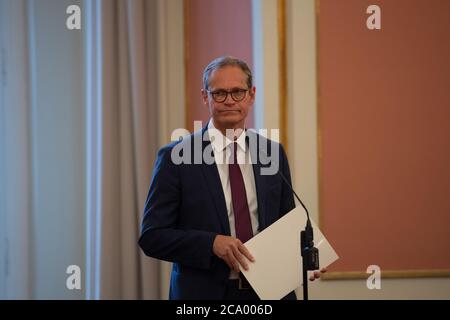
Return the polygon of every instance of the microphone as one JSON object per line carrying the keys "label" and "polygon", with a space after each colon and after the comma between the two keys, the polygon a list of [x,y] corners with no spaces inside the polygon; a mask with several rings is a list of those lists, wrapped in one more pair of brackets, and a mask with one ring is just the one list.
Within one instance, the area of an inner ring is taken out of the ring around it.
{"label": "microphone", "polygon": [[319,269],[319,254],[318,249],[314,247],[314,241],[313,230],[310,219],[308,210],[287,179],[282,172],[278,170],[280,176],[289,188],[293,193],[304,209],[307,215],[307,222],[305,228],[305,230],[301,232],[301,252],[303,259],[304,269],[306,266],[306,270],[315,270]]}
{"label": "microphone", "polygon": [[[314,234],[309,215],[309,212],[304,204],[293,188],[291,184],[278,167],[277,173],[282,179],[290,189],[306,212],[307,218],[306,226],[304,231],[301,231],[301,253],[303,260],[303,271],[305,272],[308,270],[315,270],[319,269],[319,254],[318,249],[314,247]],[[270,158],[267,154],[262,148],[258,148],[259,150],[265,157]],[[246,136],[247,144],[248,142],[248,136]]]}
{"label": "microphone", "polygon": [[[314,245],[314,235],[313,230],[310,219],[308,210],[302,201],[293,188],[291,184],[278,167],[277,172],[284,182],[289,188],[303,207],[305,211],[307,216],[307,220],[306,225],[304,230],[300,232],[300,241],[302,261],[303,289],[303,298],[305,301],[309,300],[308,295],[308,278],[307,274],[310,269],[310,271],[319,269],[319,253],[318,249]],[[262,148],[258,150],[263,153],[267,158],[269,158],[266,152]]]}

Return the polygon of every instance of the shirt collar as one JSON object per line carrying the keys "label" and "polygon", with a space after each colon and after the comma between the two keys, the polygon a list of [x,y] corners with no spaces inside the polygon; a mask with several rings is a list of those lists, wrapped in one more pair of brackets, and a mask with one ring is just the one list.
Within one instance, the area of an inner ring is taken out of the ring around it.
{"label": "shirt collar", "polygon": [[[211,118],[208,124],[208,134],[215,152],[221,152],[233,142],[232,140],[222,134],[222,132],[215,127]],[[236,141],[241,150],[245,152],[246,150],[246,141],[245,136],[246,138],[245,129],[239,136]]]}

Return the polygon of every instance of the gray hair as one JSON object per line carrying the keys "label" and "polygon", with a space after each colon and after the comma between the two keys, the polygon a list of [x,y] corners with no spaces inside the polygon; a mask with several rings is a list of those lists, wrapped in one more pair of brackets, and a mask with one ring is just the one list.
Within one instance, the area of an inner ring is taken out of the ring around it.
{"label": "gray hair", "polygon": [[209,80],[211,73],[215,70],[228,66],[234,66],[238,67],[246,74],[247,78],[247,85],[249,89],[253,87],[252,77],[252,73],[246,62],[240,59],[230,56],[223,56],[218,58],[217,58],[208,64],[208,66],[204,69],[203,76],[203,88],[208,91],[209,87]]}

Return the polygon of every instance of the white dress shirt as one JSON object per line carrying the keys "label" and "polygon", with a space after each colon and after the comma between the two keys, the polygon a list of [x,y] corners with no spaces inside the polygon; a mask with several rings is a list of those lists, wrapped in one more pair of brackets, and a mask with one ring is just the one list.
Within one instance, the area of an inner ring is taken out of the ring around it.
{"label": "white dress shirt", "polygon": [[[228,166],[231,155],[231,149],[233,146],[233,141],[224,136],[219,130],[215,128],[212,119],[208,126],[208,134],[210,138],[214,153],[215,162],[219,173],[227,209],[228,216],[230,227],[231,236],[236,237],[234,217]],[[237,139],[236,141],[238,145],[237,152],[237,160],[243,177],[251,221],[253,234],[256,235],[258,231],[257,197],[253,168],[250,158],[250,153],[246,143],[244,130]]]}
{"label": "white dress shirt", "polygon": [[[229,139],[220,132],[220,130],[216,129],[211,118],[208,125],[208,134],[213,148],[215,161],[218,170],[225,199],[229,223],[231,236],[236,237],[234,212],[233,211],[232,198],[229,175],[229,169],[228,164],[232,154],[233,141]],[[249,149],[246,143],[245,134],[244,130],[239,136],[236,141],[238,145],[237,150],[237,159],[243,178],[246,191],[247,200],[250,214],[253,235],[257,235],[259,223],[258,220],[256,188],[253,169]],[[231,271],[230,278],[238,278],[237,273]]]}

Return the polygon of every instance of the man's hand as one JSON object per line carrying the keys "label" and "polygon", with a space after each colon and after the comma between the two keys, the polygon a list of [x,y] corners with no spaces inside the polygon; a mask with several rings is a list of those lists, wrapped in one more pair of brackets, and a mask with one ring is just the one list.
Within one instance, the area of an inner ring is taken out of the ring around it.
{"label": "man's hand", "polygon": [[320,278],[323,273],[327,272],[327,269],[326,268],[322,268],[319,273],[319,271],[315,271],[314,270],[313,275],[311,275],[309,279],[310,281],[314,281],[316,279]]}
{"label": "man's hand", "polygon": [[225,261],[229,267],[237,272],[240,272],[239,265],[240,265],[246,270],[248,270],[248,265],[244,257],[244,256],[253,263],[255,260],[254,258],[247,249],[242,243],[239,239],[229,236],[217,235],[214,240],[213,246],[213,250],[214,254]]}

